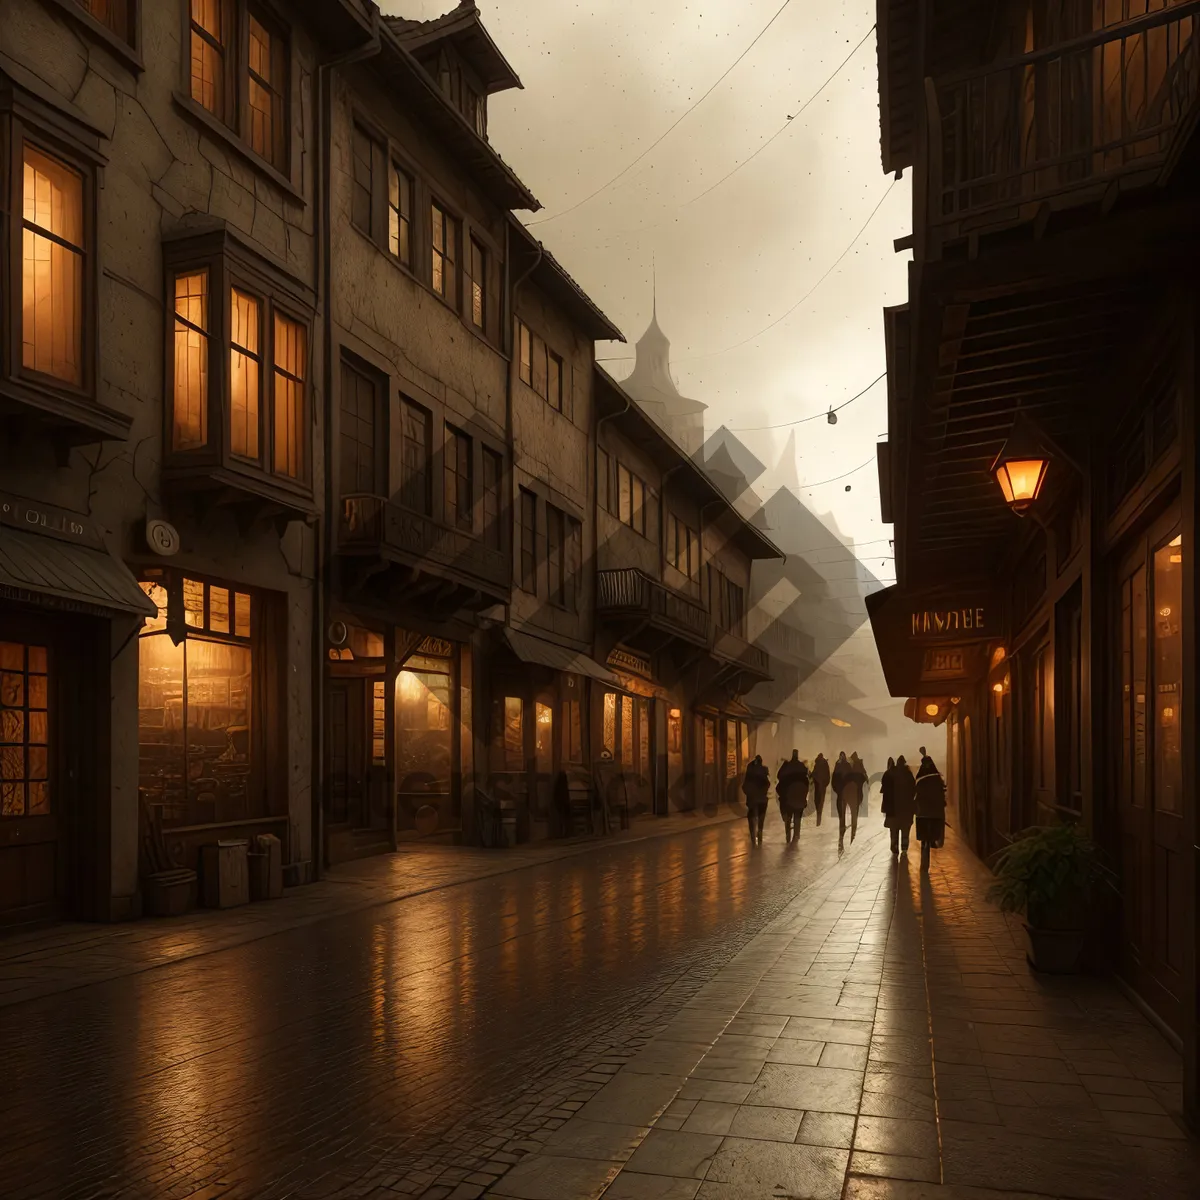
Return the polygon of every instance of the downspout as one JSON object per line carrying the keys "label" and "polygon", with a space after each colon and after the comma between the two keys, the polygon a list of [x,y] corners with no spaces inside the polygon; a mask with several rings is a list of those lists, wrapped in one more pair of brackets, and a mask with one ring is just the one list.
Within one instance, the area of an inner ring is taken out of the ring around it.
{"label": "downspout", "polygon": [[334,350],[331,277],[332,237],[331,166],[332,154],[332,82],[333,70],[377,56],[382,50],[379,8],[371,5],[371,39],[358,48],[317,65],[317,106],[319,126],[315,172],[320,198],[314,212],[315,237],[318,247],[315,266],[315,291],[323,308],[324,359],[323,438],[324,501],[317,519],[314,573],[314,613],[312,651],[312,756],[310,792],[311,801],[312,881],[320,878],[324,864],[323,807],[325,779],[324,772],[325,624],[331,598],[331,581],[328,567],[334,553],[333,538],[332,431],[333,355]]}

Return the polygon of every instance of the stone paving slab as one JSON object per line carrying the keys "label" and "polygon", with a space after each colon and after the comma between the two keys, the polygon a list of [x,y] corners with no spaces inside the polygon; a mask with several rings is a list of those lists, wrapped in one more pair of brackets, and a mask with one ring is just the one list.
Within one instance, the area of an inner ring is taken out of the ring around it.
{"label": "stone paving slab", "polygon": [[111,925],[70,922],[6,932],[0,939],[0,1007],[110,980],[228,949],[345,914],[361,911],[434,891],[654,837],[665,837],[745,818],[743,813],[723,807],[717,814],[690,813],[636,819],[630,828],[605,837],[580,838],[495,850],[437,844],[405,844],[395,852],[340,865],[313,884],[286,889],[281,899],[221,911],[199,910],[178,918],[151,918]]}
{"label": "stone paving slab", "polygon": [[[878,833],[860,837],[858,851],[815,883],[705,984],[670,1023],[588,1101],[578,1133],[571,1118],[560,1128],[553,1161],[534,1153],[486,1194],[539,1200],[550,1178],[566,1184],[562,1158],[604,1152],[606,1169],[590,1166],[558,1200],[1015,1200],[1183,1200],[1200,1195],[1200,1145],[1182,1123],[1181,1064],[1176,1052],[1112,983],[1097,978],[1039,978],[1027,967],[1020,925],[984,901],[988,872],[952,834],[925,877],[915,861],[894,860]],[[670,1063],[671,1072],[648,1073],[654,1063]]]}

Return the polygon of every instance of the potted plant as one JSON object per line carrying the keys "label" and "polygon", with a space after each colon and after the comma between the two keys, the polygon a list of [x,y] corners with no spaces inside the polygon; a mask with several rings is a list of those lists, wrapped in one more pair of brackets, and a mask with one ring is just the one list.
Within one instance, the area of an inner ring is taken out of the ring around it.
{"label": "potted plant", "polygon": [[996,855],[993,866],[995,879],[987,894],[1004,913],[1024,913],[1030,945],[1029,961],[1035,970],[1047,973],[1072,973],[1076,968],[1085,943],[1091,890],[1095,884],[1110,877],[1100,860],[1097,847],[1074,822],[1027,829]]}

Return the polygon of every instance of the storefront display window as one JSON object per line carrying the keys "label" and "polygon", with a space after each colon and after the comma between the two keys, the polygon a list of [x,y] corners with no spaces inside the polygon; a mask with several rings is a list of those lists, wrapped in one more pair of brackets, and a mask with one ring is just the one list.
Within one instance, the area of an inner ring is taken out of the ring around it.
{"label": "storefront display window", "polygon": [[372,760],[374,765],[386,765],[386,681],[376,679],[372,684]]}
{"label": "storefront display window", "polygon": [[255,665],[251,637],[252,598],[249,592],[186,577],[181,588],[184,628],[178,644],[168,631],[168,590],[162,580],[145,580],[141,587],[159,607],[158,617],[147,622],[141,633],[139,659],[140,786],[147,805],[158,812],[165,827],[226,823],[263,815],[253,778],[256,767],[252,723]]}
{"label": "storefront display window", "polygon": [[1156,722],[1154,757],[1154,801],[1157,811],[1179,816],[1183,813],[1182,778],[1181,725],[1183,648],[1182,643],[1182,539],[1177,535],[1170,543],[1156,550],[1154,555],[1155,661],[1154,667]]}
{"label": "storefront display window", "polygon": [[49,681],[47,647],[16,642],[0,642],[0,818],[48,815],[51,811],[51,787],[49,765]]}
{"label": "storefront display window", "polygon": [[623,696],[621,704],[621,762],[624,767],[631,768],[634,762],[634,744],[633,698],[629,696]]}
{"label": "storefront display window", "polygon": [[726,721],[726,762],[725,766],[727,779],[736,779],[738,772],[738,730],[736,721]]}
{"label": "storefront display window", "polygon": [[452,750],[451,703],[451,660],[414,654],[397,676],[396,691],[396,783],[400,792],[425,792],[444,795],[450,793]]}
{"label": "storefront display window", "polygon": [[649,700],[639,698],[636,702],[638,751],[637,760],[637,768],[640,775],[643,779],[650,780],[651,773]]}
{"label": "storefront display window", "polygon": [[553,751],[554,715],[552,706],[538,701],[535,705],[535,751],[537,772],[544,777],[553,772]]}
{"label": "storefront display window", "polygon": [[681,754],[683,749],[682,742],[683,727],[681,709],[672,707],[669,711],[667,723],[668,743],[668,749],[670,754]]}
{"label": "storefront display window", "polygon": [[616,715],[617,697],[615,693],[606,692],[603,699],[603,755],[611,760],[616,758]]}

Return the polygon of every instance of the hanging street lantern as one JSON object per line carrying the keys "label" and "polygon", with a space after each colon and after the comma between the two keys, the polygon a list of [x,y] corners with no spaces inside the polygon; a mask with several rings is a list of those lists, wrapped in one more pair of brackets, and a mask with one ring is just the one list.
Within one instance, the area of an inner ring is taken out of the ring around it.
{"label": "hanging street lantern", "polygon": [[991,467],[991,472],[996,479],[1011,511],[1020,516],[1038,499],[1043,487],[1050,461],[1043,448],[1041,440],[1028,421],[1018,414],[1008,438]]}

